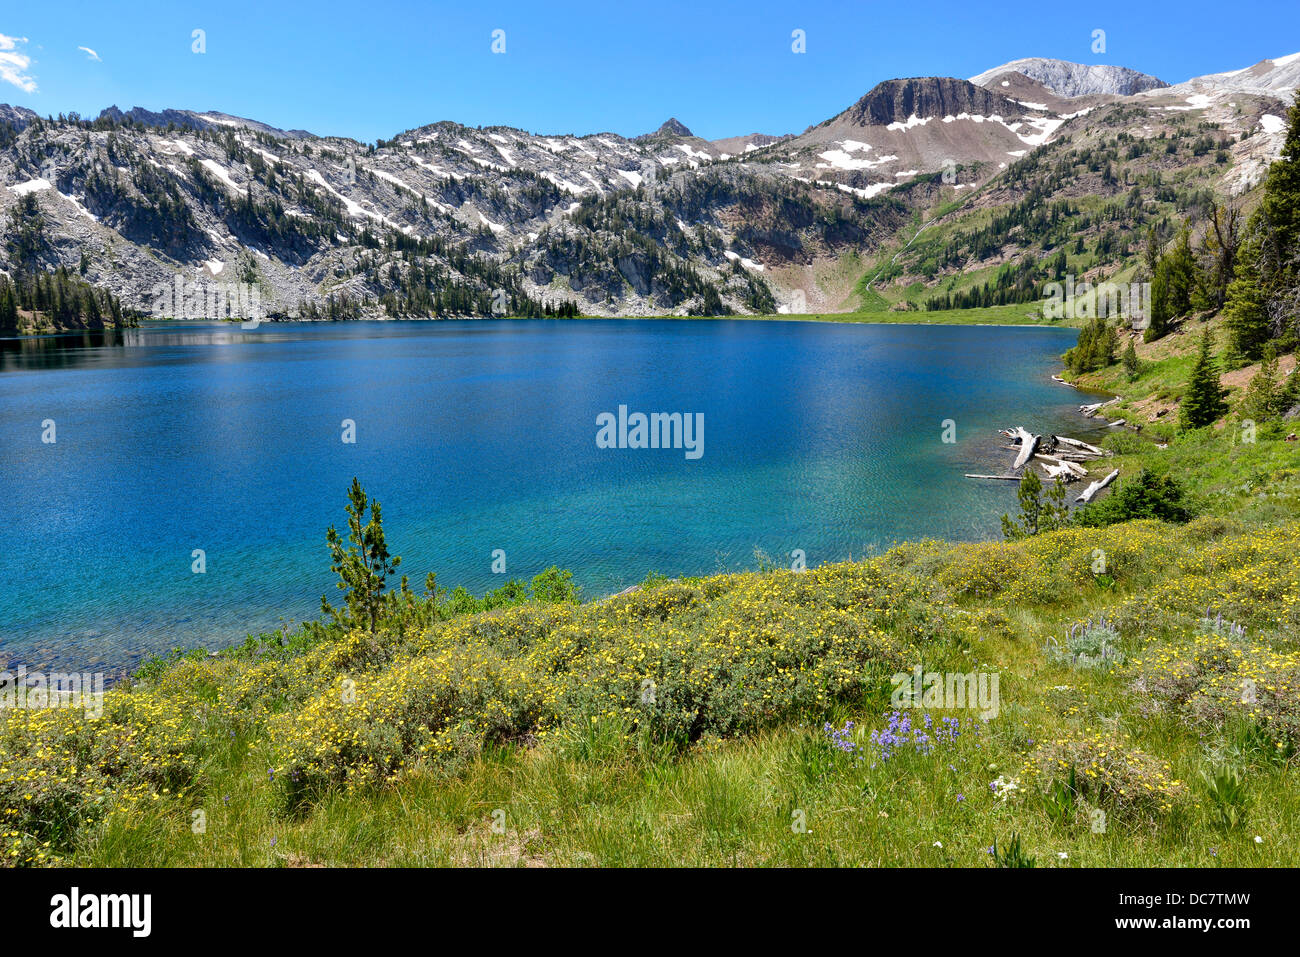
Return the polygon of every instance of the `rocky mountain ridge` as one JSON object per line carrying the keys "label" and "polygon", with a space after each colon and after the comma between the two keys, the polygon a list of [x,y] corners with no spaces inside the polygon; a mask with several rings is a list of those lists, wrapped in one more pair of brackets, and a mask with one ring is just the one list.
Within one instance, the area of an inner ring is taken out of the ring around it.
{"label": "rocky mountain ridge", "polygon": [[1159,135],[1177,121],[1202,123],[1232,149],[1214,188],[1227,195],[1249,188],[1280,146],[1280,119],[1296,83],[1299,55],[1168,86],[1134,71],[1077,74],[1049,60],[1016,61],[975,78],[925,77],[884,81],[842,112],[796,135],[702,140],[675,117],[651,134],[629,139],[612,133],[546,136],[506,127],[471,127],[443,120],[373,144],[282,129],[217,112],[107,108],[94,122],[72,117],[49,121],[21,108],[0,106],[0,218],[8,223],[20,202],[32,195],[40,213],[42,244],[32,263],[16,263],[11,248],[0,249],[0,269],[66,266],[135,307],[157,311],[159,288],[183,281],[255,285],[272,314],[309,316],[515,314],[572,304],[588,315],[798,311],[854,308],[851,273],[826,281],[830,265],[867,259],[900,236],[909,222],[947,204],[977,202],[1029,157],[1050,144],[1088,140],[1102,126],[1139,138]]}
{"label": "rocky mountain ridge", "polygon": [[1162,80],[1125,67],[1105,64],[1082,64],[1065,61],[1040,58],[1024,58],[1007,63],[971,78],[970,82],[983,86],[993,87],[1009,73],[1018,73],[1036,81],[1059,96],[1072,97],[1100,94],[1127,96],[1170,85]]}

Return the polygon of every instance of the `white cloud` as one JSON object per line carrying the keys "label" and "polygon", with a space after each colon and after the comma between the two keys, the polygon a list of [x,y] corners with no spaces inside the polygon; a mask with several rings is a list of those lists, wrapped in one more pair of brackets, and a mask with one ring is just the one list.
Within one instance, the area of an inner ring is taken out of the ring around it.
{"label": "white cloud", "polygon": [[37,89],[36,79],[27,72],[31,62],[30,57],[18,51],[18,45],[28,43],[27,37],[18,38],[0,34],[0,80],[10,83],[28,93],[34,93]]}
{"label": "white cloud", "polygon": [[85,52],[88,56],[88,59],[97,62],[102,62],[101,58],[97,53],[97,52],[90,48],[85,46],[78,46],[78,50]]}

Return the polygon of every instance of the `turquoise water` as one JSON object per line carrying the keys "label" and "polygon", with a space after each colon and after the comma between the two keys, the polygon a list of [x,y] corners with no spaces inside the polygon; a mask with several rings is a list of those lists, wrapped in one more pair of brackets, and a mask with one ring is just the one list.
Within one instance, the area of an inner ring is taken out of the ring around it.
{"label": "turquoise water", "polygon": [[[898,540],[928,536],[970,540],[997,537],[999,515],[1015,508],[1015,484],[966,480],[964,472],[1004,473],[1012,455],[995,429],[1017,425],[1087,436],[1075,392],[1049,379],[1077,333],[1058,329],[715,321],[515,321],[265,324],[252,331],[221,323],[173,323],[115,334],[0,341],[0,487],[8,516],[0,564],[0,663],[118,669],[175,645],[217,648],[257,632],[318,615],[321,594],[335,598],[324,541],[327,525],[344,525],[345,490],[354,474],[383,505],[389,543],[414,585],[432,569],[443,586],[463,584],[477,593],[554,564],[571,569],[588,597],[615,592],[655,571],[675,576],[755,567],[755,548],[788,565],[793,549],[804,550],[809,565],[867,554]],[[597,415],[635,411],[703,414],[703,455],[691,460],[684,449],[597,448]],[[507,575],[492,574],[493,550],[506,551]],[[191,572],[195,548],[206,552],[206,573]],[[342,442],[344,419],[355,421],[356,443]],[[56,442],[42,443],[43,421],[54,420]],[[945,419],[955,421],[956,443],[942,442]]]}

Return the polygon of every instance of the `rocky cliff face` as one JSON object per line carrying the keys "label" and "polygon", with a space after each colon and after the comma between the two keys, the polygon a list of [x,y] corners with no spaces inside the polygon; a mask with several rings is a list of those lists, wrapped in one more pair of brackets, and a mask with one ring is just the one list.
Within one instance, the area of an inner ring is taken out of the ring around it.
{"label": "rocky cliff face", "polygon": [[945,77],[930,77],[892,80],[880,83],[846,111],[845,117],[864,126],[886,126],[892,123],[905,123],[911,117],[921,118],[955,116],[963,113],[983,116],[994,115],[1013,116],[1023,112],[1016,103],[1003,96],[964,80]]}
{"label": "rocky cliff face", "polygon": [[32,120],[40,118],[35,112],[25,108],[0,103],[0,122],[8,125],[15,130],[25,128]]}

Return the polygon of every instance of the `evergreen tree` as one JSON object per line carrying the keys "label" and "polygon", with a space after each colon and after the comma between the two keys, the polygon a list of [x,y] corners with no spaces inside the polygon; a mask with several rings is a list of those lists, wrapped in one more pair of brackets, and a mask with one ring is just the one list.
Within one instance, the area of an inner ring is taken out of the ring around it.
{"label": "evergreen tree", "polygon": [[1018,540],[1063,527],[1068,522],[1068,508],[1065,503],[1065,488],[1059,478],[1054,480],[1052,486],[1044,493],[1042,482],[1032,465],[1027,466],[1018,486],[1018,498],[1021,515],[1014,522],[1007,514],[1003,515],[1001,521],[1004,537],[1008,540]]}
{"label": "evergreen tree", "polygon": [[1129,381],[1133,381],[1137,379],[1141,373],[1141,364],[1136,352],[1134,340],[1129,337],[1127,346],[1122,357],[1122,363],[1127,377]]}
{"label": "evergreen tree", "polygon": [[1228,335],[1228,347],[1233,354],[1247,360],[1260,358],[1265,343],[1273,336],[1266,295],[1259,272],[1256,247],[1246,246],[1236,264],[1233,281],[1228,286],[1223,316]]}
{"label": "evergreen tree", "polygon": [[23,195],[10,211],[9,235],[7,245],[12,263],[19,269],[26,269],[33,266],[46,245],[43,231],[44,221],[35,193],[30,192]]}
{"label": "evergreen tree", "polygon": [[32,313],[31,328],[38,330],[56,329],[103,328],[106,324],[119,325],[136,323],[134,313],[125,316],[120,303],[108,290],[94,287],[62,267],[53,272],[19,272],[13,279],[0,275],[0,329],[19,330],[19,311]]}
{"label": "evergreen tree", "polygon": [[1199,428],[1211,425],[1227,413],[1226,392],[1220,385],[1218,367],[1212,354],[1212,338],[1208,326],[1202,336],[1198,358],[1191,372],[1180,409],[1180,428],[1185,430]]}
{"label": "evergreen tree", "polygon": [[[383,532],[380,502],[368,499],[355,476],[349,491],[348,518],[348,544],[345,548],[335,528],[330,526],[327,537],[332,569],[339,577],[337,587],[345,593],[345,608],[335,610],[322,595],[322,611],[346,628],[366,627],[373,637],[387,605],[387,577],[395,572],[401,561],[400,557],[390,557]],[[406,592],[404,579],[401,592]]]}
{"label": "evergreen tree", "polygon": [[1268,239],[1272,247],[1273,258],[1280,268],[1292,279],[1300,270],[1297,260],[1300,255],[1300,91],[1297,92],[1287,115],[1288,128],[1279,159],[1270,166],[1264,185],[1264,194],[1259,209],[1269,225]]}
{"label": "evergreen tree", "polygon": [[1113,363],[1117,340],[1116,328],[1104,318],[1098,317],[1091,320],[1081,329],[1076,346],[1066,352],[1063,358],[1068,369],[1075,373],[1087,372],[1105,368]]}
{"label": "evergreen tree", "polygon": [[1148,227],[1146,234],[1143,256],[1145,271],[1148,281],[1153,280],[1160,257],[1160,245],[1155,226],[1153,225]]}
{"label": "evergreen tree", "polygon": [[1167,273],[1169,300],[1172,315],[1179,316],[1185,315],[1192,309],[1192,295],[1197,282],[1197,272],[1196,263],[1190,247],[1190,231],[1184,226],[1176,243],[1167,256],[1162,259],[1162,263]]}
{"label": "evergreen tree", "polygon": [[1157,339],[1166,334],[1173,319],[1191,312],[1193,293],[1198,284],[1198,271],[1190,245],[1190,234],[1185,226],[1174,247],[1157,262],[1152,281],[1152,317],[1145,335],[1147,342]]}
{"label": "evergreen tree", "polygon": [[1144,332],[1144,341],[1150,342],[1158,339],[1167,334],[1172,314],[1167,276],[1157,263],[1151,284],[1151,313],[1148,324]]}
{"label": "evergreen tree", "polygon": [[12,332],[17,330],[18,315],[17,308],[17,303],[12,285],[6,277],[0,277],[0,331]]}
{"label": "evergreen tree", "polygon": [[1090,503],[1074,513],[1074,524],[1086,527],[1098,527],[1140,519],[1155,519],[1167,522],[1188,522],[1193,516],[1193,509],[1185,490],[1179,482],[1171,476],[1143,468],[1134,478],[1121,481],[1115,491],[1105,498]]}
{"label": "evergreen tree", "polygon": [[1251,380],[1247,386],[1241,403],[1240,412],[1243,418],[1258,421],[1263,421],[1281,415],[1284,410],[1285,396],[1277,380],[1278,365],[1276,347],[1270,342],[1265,348],[1260,370]]}

